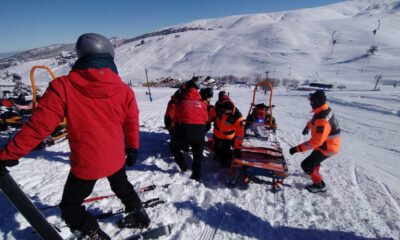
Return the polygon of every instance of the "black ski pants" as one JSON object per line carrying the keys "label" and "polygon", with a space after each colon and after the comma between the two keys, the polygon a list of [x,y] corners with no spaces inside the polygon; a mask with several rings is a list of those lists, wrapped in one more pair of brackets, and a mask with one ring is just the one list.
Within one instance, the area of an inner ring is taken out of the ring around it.
{"label": "black ski pants", "polygon": [[214,136],[213,135],[214,145],[214,149],[215,157],[220,163],[222,167],[230,167],[233,157],[233,153],[231,149],[233,142],[231,139],[220,139]]}
{"label": "black ski pants", "polygon": [[304,172],[308,174],[310,174],[313,172],[314,168],[320,166],[320,163],[324,161],[324,160],[328,158],[328,156],[323,155],[320,151],[316,150],[314,150],[306,159],[302,161],[301,166]]}
{"label": "black ski pants", "polygon": [[[61,202],[59,206],[61,210],[62,216],[66,223],[72,231],[77,230],[82,231],[85,235],[99,228],[96,218],[86,211],[86,207],[82,205],[85,198],[87,198],[92,192],[97,180],[83,180],[76,177],[70,172],[65,185]],[[112,190],[125,206],[127,211],[133,211],[141,207],[141,202],[131,183],[128,181],[125,169],[123,166],[119,171],[108,177],[107,177]]]}
{"label": "black ski pants", "polygon": [[170,149],[174,157],[175,162],[177,163],[179,167],[182,171],[186,171],[187,167],[187,163],[185,162],[182,150],[188,146],[192,147],[193,159],[192,170],[192,174],[196,179],[200,179],[201,175],[201,169],[203,157],[204,145],[204,138],[203,140],[195,141],[191,141],[183,142],[185,141],[178,139],[180,138],[171,138],[170,147]]}

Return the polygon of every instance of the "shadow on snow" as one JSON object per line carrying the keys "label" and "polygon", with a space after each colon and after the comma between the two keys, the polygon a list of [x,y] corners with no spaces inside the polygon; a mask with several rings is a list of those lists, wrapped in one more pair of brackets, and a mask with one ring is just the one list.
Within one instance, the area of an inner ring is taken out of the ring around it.
{"label": "shadow on snow", "polygon": [[[281,239],[290,240],[321,240],[319,239],[329,240],[346,239],[357,240],[378,239],[376,238],[368,238],[355,235],[355,233],[349,232],[338,231],[318,229],[306,229],[282,226],[272,226],[267,219],[263,219],[229,202],[223,203],[218,203],[214,206],[204,209],[198,206],[194,206],[192,202],[188,201],[178,202],[174,204],[177,209],[186,209],[192,211],[193,213],[192,219],[187,219],[191,222],[195,223],[199,220],[202,221],[217,231],[214,237],[218,235],[219,230],[239,235],[241,235],[240,239],[244,238],[267,239],[272,239],[277,240]],[[381,240],[391,238],[377,238]]]}

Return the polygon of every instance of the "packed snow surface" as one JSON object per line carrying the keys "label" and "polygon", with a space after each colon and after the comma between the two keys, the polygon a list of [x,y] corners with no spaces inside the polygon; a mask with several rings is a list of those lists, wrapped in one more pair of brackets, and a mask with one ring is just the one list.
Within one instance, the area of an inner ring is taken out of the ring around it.
{"label": "packed snow surface", "polygon": [[[289,167],[289,176],[285,181],[284,191],[274,195],[270,190],[270,179],[256,176],[248,185],[242,184],[234,188],[228,188],[225,184],[226,170],[220,168],[209,152],[205,151],[202,180],[198,182],[189,179],[190,172],[180,173],[168,149],[169,134],[163,127],[163,117],[167,103],[174,89],[160,88],[152,89],[153,102],[149,101],[145,88],[134,88],[140,109],[140,154],[136,166],[127,169],[128,178],[136,188],[152,184],[160,186],[153,191],[139,194],[143,201],[156,197],[166,200],[165,204],[148,209],[153,227],[165,224],[174,224],[171,235],[161,239],[365,239],[386,238],[399,239],[400,233],[400,128],[399,113],[400,89],[391,87],[376,91],[351,91],[327,92],[328,99],[342,129],[343,143],[340,153],[322,163],[322,174],[328,186],[328,192],[320,194],[310,194],[303,187],[311,181],[301,170],[300,163],[309,153],[289,155],[287,149],[308,139],[300,134],[311,115],[306,92],[277,89],[274,94],[274,112],[278,125],[277,134]],[[21,160],[19,165],[10,169],[12,175],[39,208],[59,204],[69,169],[69,146],[65,141],[43,150],[33,151]],[[8,202],[4,195],[0,194],[0,239],[37,239],[28,223]],[[251,99],[252,88],[232,86],[226,89],[240,110],[246,115]],[[117,228],[115,223],[121,216],[100,221],[101,228],[115,239],[122,239],[140,231]],[[122,208],[121,202],[116,198],[109,198],[85,205],[91,213],[98,214]],[[74,238],[60,217],[60,211],[56,208],[43,211],[49,222],[61,228],[63,237],[69,239]],[[97,183],[92,196],[111,194],[108,182],[103,178]],[[267,97],[261,90],[257,95],[258,102],[267,102]],[[1,137],[4,143],[9,135],[5,134]],[[186,155],[186,160],[191,163],[190,157]],[[165,184],[171,184],[166,188],[161,188]]]}

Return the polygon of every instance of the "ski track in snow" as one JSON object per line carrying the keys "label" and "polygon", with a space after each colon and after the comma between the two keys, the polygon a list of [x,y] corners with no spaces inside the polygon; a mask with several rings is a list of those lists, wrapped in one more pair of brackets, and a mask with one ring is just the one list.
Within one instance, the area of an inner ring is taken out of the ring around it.
{"label": "ski track in snow", "polygon": [[[293,156],[288,154],[288,149],[308,139],[308,136],[302,136],[301,131],[311,116],[306,93],[277,90],[274,99],[275,108],[273,109],[278,125],[277,136],[280,142],[289,167],[289,176],[285,181],[284,190],[275,195],[270,192],[270,179],[262,177],[253,178],[253,182],[248,185],[241,184],[234,188],[227,188],[223,180],[227,173],[225,169],[219,169],[210,152],[206,150],[203,165],[203,180],[199,183],[189,179],[190,172],[180,173],[168,149],[169,134],[163,127],[163,118],[167,103],[175,89],[157,88],[152,89],[153,102],[150,102],[145,88],[134,88],[140,111],[140,128],[141,144],[137,165],[127,169],[128,178],[136,188],[152,184],[158,185],[171,184],[165,188],[159,187],[152,191],[138,194],[143,201],[157,197],[167,202],[147,210],[153,225],[174,224],[171,235],[159,239],[294,239],[399,239],[400,233],[400,170],[398,165],[399,153],[398,143],[400,138],[398,116],[363,108],[361,104],[338,104],[336,101],[331,105],[343,130],[343,145],[340,153],[322,163],[321,172],[328,186],[328,192],[320,194],[309,194],[303,187],[311,181],[301,170],[300,163],[309,153],[300,153]],[[59,203],[69,169],[68,160],[69,148],[66,140],[44,150],[34,151],[22,159],[20,165],[10,170],[12,175],[39,208],[55,205]],[[10,207],[4,196],[0,194],[0,239],[37,239],[29,225],[17,211]],[[119,230],[115,224],[122,216],[117,216],[99,221],[102,229],[114,239],[122,239],[140,231],[128,229]],[[247,115],[252,90],[248,88],[231,87],[227,89],[243,115]],[[123,208],[121,202],[114,197],[86,204],[90,212],[98,214]],[[61,219],[57,207],[42,211],[48,220],[59,227],[64,238],[73,239],[72,235]],[[107,195],[112,192],[106,179],[102,179],[97,182],[92,196]],[[259,101],[266,101],[266,96],[260,91],[257,96]],[[335,98],[342,94],[331,92],[328,99]],[[185,159],[191,164],[190,156],[185,153]],[[6,136],[1,135],[3,143]],[[363,101],[369,98],[358,98]]]}

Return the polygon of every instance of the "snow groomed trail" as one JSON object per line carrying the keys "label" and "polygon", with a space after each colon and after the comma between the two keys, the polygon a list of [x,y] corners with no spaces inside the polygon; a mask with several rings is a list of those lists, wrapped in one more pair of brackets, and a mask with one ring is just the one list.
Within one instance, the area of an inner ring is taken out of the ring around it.
{"label": "snow groomed trail", "polygon": [[[276,195],[270,192],[269,178],[257,177],[249,184],[231,188],[226,187],[224,180],[227,170],[221,170],[208,151],[203,164],[203,177],[200,183],[190,180],[190,172],[180,173],[168,149],[168,132],[163,129],[163,117],[168,100],[175,89],[159,88],[152,89],[153,102],[149,101],[145,88],[134,88],[140,109],[141,141],[140,153],[137,165],[128,169],[128,178],[137,188],[152,184],[170,186],[139,194],[143,201],[158,197],[167,203],[148,209],[153,227],[174,223],[171,235],[159,239],[317,239],[400,239],[400,130],[399,107],[400,91],[380,92],[328,92],[328,99],[342,129],[343,145],[339,154],[323,162],[321,172],[328,186],[328,192],[320,194],[311,194],[302,188],[311,181],[301,170],[300,163],[309,153],[290,156],[287,150],[292,146],[308,139],[300,134],[311,115],[306,92],[277,90],[274,96],[274,112],[278,125],[277,135],[283,148],[289,169],[289,176],[285,182],[284,190]],[[59,204],[69,169],[68,155],[70,150],[66,141],[43,150],[34,151],[20,161],[20,165],[9,170],[11,174],[39,208]],[[0,239],[38,239],[22,216],[10,205],[4,196],[0,193]],[[244,87],[231,87],[226,89],[243,114],[247,116],[252,89]],[[117,228],[115,223],[122,216],[117,216],[99,221],[102,229],[115,239],[124,239],[139,231]],[[119,209],[123,206],[116,197],[85,204],[94,215]],[[43,211],[49,222],[59,227],[64,238],[73,239],[72,235],[61,219],[57,207]],[[112,194],[107,181],[103,179],[96,184],[93,196]],[[5,134],[1,136],[3,145],[9,135]],[[259,100],[266,97],[262,94],[258,94]]]}

